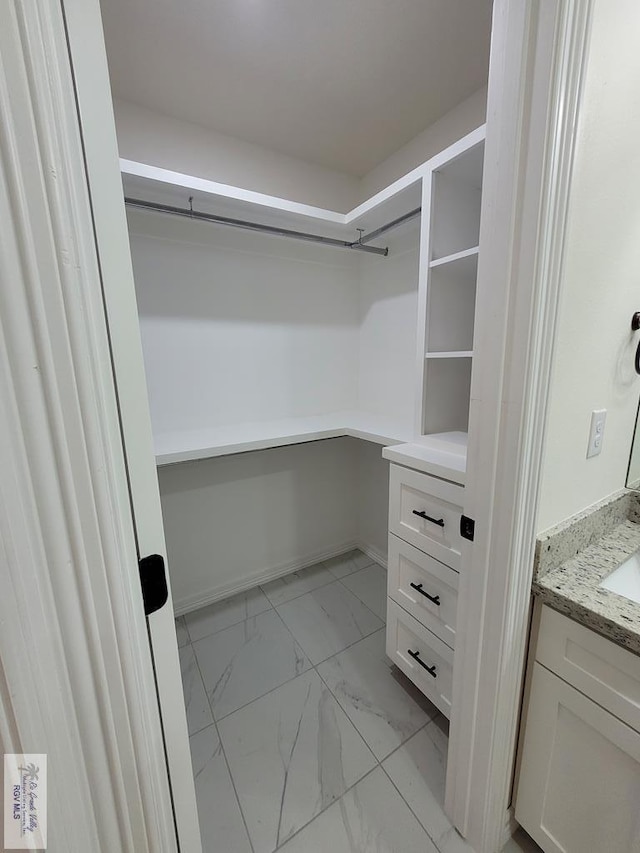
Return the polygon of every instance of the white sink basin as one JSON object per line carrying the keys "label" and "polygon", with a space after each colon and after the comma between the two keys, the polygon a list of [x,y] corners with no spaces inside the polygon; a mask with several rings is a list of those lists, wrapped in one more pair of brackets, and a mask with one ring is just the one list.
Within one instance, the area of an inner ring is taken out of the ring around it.
{"label": "white sink basin", "polygon": [[614,592],[635,602],[640,603],[640,551],[637,551],[620,566],[599,584],[600,587]]}

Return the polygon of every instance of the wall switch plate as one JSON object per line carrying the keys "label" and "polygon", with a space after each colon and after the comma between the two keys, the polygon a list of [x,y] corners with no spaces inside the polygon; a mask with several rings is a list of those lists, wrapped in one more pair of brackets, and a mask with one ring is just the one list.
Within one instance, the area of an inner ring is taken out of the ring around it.
{"label": "wall switch plate", "polygon": [[596,410],[592,412],[588,447],[586,455],[588,459],[601,453],[606,417],[606,409]]}

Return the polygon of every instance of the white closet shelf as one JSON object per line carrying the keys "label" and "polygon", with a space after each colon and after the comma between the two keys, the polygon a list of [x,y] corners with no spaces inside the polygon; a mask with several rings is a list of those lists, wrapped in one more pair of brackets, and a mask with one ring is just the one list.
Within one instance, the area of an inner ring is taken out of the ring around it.
{"label": "white closet shelf", "polygon": [[323,415],[285,419],[277,421],[256,422],[187,431],[160,434],[155,437],[156,465],[161,466],[182,462],[198,460],[345,436],[357,438],[383,445],[389,445],[407,442],[411,434],[410,429],[386,417],[366,412],[352,411],[342,411]]}
{"label": "white closet shelf", "polygon": [[446,432],[422,436],[413,442],[385,447],[382,452],[383,457],[392,462],[464,485],[466,478],[467,432]]}
{"label": "white closet shelf", "polygon": [[475,258],[479,252],[479,247],[477,246],[471,248],[432,260],[429,265],[432,268],[455,263],[455,262],[470,258]]}
{"label": "white closet shelf", "polygon": [[252,220],[257,215],[262,223],[295,229],[321,228],[326,236],[340,238],[357,238],[356,227],[362,227],[367,231],[373,230],[421,206],[422,178],[426,171],[426,163],[413,170],[346,213],[321,208],[150,165],[121,158],[120,165],[125,195],[153,202],[188,207],[188,198],[193,197],[193,209]]}
{"label": "white closet shelf", "polygon": [[473,358],[473,351],[438,351],[436,352],[427,352],[424,358],[429,359],[464,358]]}

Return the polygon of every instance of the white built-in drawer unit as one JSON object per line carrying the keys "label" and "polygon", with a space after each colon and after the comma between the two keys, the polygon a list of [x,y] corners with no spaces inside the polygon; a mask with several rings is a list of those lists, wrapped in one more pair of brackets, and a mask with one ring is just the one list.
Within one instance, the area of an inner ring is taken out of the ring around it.
{"label": "white built-in drawer unit", "polygon": [[542,606],[535,659],[640,733],[640,657],[546,606]]}
{"label": "white built-in drawer unit", "polygon": [[452,648],[454,647],[456,624],[458,577],[457,572],[411,545],[391,533],[389,537],[388,558],[388,596],[407,611]]}
{"label": "white built-in drawer unit", "polygon": [[387,654],[433,704],[449,719],[451,707],[453,664],[453,650],[393,601],[388,598],[387,617]]}
{"label": "white built-in drawer unit", "polygon": [[397,465],[391,464],[390,469],[389,514],[389,526],[390,532],[456,570],[460,570],[461,544],[460,523],[464,490],[462,486]]}

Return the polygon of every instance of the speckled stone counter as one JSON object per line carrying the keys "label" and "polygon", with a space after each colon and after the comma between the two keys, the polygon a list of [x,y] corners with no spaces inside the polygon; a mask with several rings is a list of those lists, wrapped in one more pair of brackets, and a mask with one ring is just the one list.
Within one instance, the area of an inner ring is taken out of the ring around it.
{"label": "speckled stone counter", "polygon": [[640,605],[613,592],[598,587],[602,580],[640,548],[640,496],[627,492],[618,495],[591,508],[541,535],[537,541],[534,573],[533,592],[546,604],[636,653],[640,655]]}

